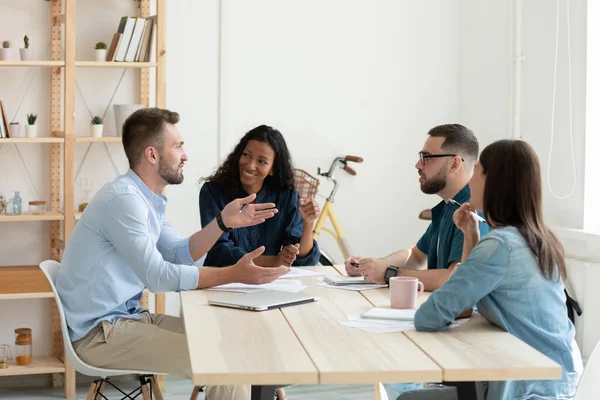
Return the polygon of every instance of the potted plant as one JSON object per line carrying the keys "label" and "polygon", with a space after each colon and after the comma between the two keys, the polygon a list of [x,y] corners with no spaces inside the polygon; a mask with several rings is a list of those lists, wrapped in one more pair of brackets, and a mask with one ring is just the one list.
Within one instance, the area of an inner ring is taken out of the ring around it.
{"label": "potted plant", "polygon": [[29,39],[27,35],[25,35],[24,38],[24,45],[25,47],[20,49],[20,56],[22,61],[27,61],[32,59],[32,49],[29,48]]}
{"label": "potted plant", "polygon": [[91,120],[91,133],[92,137],[102,137],[103,124],[103,120],[102,118],[98,116],[94,116]]}
{"label": "potted plant", "polygon": [[10,58],[11,49],[10,48],[10,42],[8,41],[4,41],[2,47],[1,49],[0,47],[0,60],[9,60]]}
{"label": "potted plant", "polygon": [[19,122],[10,122],[10,134],[12,138],[16,138],[21,136],[20,131],[20,126]]}
{"label": "potted plant", "polygon": [[29,113],[31,114],[27,114],[27,115],[26,136],[29,138],[33,138],[37,137],[37,125],[35,125],[35,123],[37,119],[37,114]]}
{"label": "potted plant", "polygon": [[102,42],[98,42],[95,46],[95,51],[96,61],[99,62],[105,62],[106,60],[107,51],[107,47],[106,43]]}

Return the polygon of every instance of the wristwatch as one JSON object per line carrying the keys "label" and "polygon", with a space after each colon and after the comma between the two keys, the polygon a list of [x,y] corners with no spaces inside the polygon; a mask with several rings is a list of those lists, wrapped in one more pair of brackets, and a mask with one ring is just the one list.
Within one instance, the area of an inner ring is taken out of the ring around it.
{"label": "wristwatch", "polygon": [[216,217],[217,223],[220,229],[224,232],[229,232],[233,229],[232,228],[228,228],[223,222],[221,212],[219,212],[219,213]]}
{"label": "wristwatch", "polygon": [[389,285],[389,281],[391,277],[393,277],[397,276],[398,272],[398,268],[394,266],[391,265],[386,268],[386,270],[384,276],[385,283]]}

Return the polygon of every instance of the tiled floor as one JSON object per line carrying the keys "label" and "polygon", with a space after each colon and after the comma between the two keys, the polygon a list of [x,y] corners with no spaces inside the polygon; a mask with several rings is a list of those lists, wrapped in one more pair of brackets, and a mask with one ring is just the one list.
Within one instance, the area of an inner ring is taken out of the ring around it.
{"label": "tiled floor", "polygon": [[[374,394],[372,385],[299,385],[286,388],[287,400],[362,400],[373,399]],[[20,388],[10,389],[4,388],[0,390],[0,399],[5,400],[37,400],[64,399],[64,391],[60,388]],[[192,385],[190,380],[176,380],[174,379],[167,382],[167,389],[163,394],[165,400],[188,400],[192,390]],[[77,400],[82,400],[86,398],[88,386],[82,386],[77,387]],[[105,393],[109,399],[119,399],[121,398],[114,389],[109,390],[107,389]],[[123,385],[131,390],[135,387],[133,385]],[[203,400],[204,397],[202,392],[198,399]]]}

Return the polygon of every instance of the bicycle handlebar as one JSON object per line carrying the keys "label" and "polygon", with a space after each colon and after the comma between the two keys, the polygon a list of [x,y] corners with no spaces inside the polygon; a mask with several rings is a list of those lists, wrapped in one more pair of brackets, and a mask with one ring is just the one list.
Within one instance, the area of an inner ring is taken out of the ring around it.
{"label": "bicycle handlebar", "polygon": [[348,161],[352,162],[361,163],[363,162],[363,158],[362,157],[347,155],[346,157],[345,155],[345,160]]}
{"label": "bicycle handlebar", "polygon": [[355,170],[350,167],[346,165],[346,166],[342,167],[344,168],[342,169],[351,175],[355,175],[357,174]]}

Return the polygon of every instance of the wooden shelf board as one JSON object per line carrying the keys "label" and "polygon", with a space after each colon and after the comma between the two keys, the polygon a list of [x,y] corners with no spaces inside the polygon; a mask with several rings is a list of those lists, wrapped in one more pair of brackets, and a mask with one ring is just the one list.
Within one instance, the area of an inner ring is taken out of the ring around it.
{"label": "wooden shelf board", "polygon": [[40,137],[36,138],[4,138],[0,139],[0,144],[7,143],[64,143],[64,138],[54,137]]}
{"label": "wooden shelf board", "polygon": [[12,300],[31,299],[50,298],[54,298],[54,292],[38,292],[36,293],[16,293],[0,294],[0,300]]}
{"label": "wooden shelf board", "polygon": [[82,142],[86,143],[95,142],[116,142],[121,143],[123,138],[119,137],[101,137],[79,136],[81,137],[76,137],[74,138],[75,142]]}
{"label": "wooden shelf board", "polygon": [[29,61],[11,60],[6,61],[0,61],[0,67],[61,67],[65,65],[65,61]]}
{"label": "wooden shelf board", "polygon": [[65,373],[65,364],[58,359],[53,357],[41,357],[39,358],[34,358],[32,364],[25,366],[20,366],[15,364],[14,361],[9,364],[9,367],[5,369],[0,369],[0,377],[5,376],[30,375],[38,374]]}
{"label": "wooden shelf board", "polygon": [[76,67],[82,67],[105,68],[147,68],[156,67],[156,62],[107,62],[85,61],[76,61],[75,64]]}
{"label": "wooden shelf board", "polygon": [[[64,220],[64,214],[57,212],[48,212],[41,214],[32,215],[26,211],[19,215],[14,216],[12,215],[0,215],[0,222],[12,222],[35,221],[53,221]],[[27,204],[23,205],[26,209]]]}

